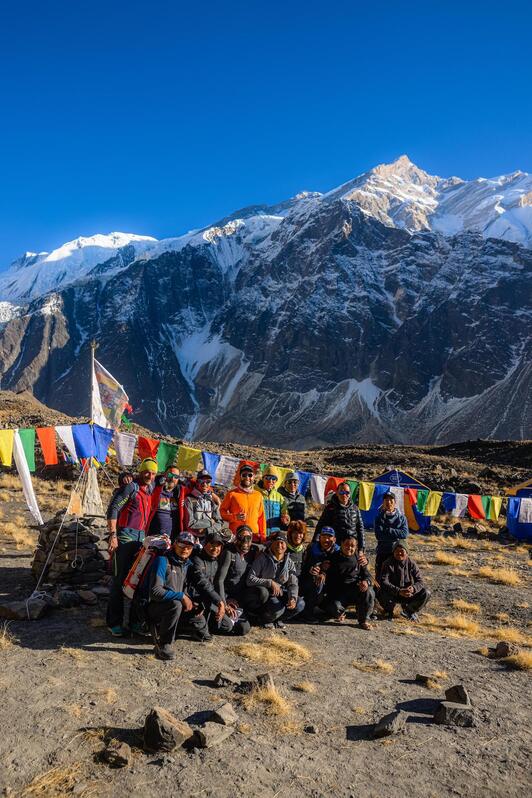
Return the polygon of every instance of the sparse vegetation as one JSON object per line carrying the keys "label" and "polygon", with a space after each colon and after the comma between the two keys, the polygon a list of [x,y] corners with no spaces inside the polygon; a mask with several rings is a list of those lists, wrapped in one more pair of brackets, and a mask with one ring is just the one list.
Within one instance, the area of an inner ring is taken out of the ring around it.
{"label": "sparse vegetation", "polygon": [[0,626],[0,651],[6,651],[12,648],[18,641],[14,634],[10,631],[9,622],[5,621]]}
{"label": "sparse vegetation", "polygon": [[81,771],[81,763],[77,763],[66,766],[55,767],[42,774],[35,777],[27,787],[22,790],[21,794],[21,798],[32,798],[35,796],[42,796],[46,798],[59,798],[71,792],[79,779],[79,775]]}
{"label": "sparse vegetation", "polygon": [[454,599],[450,602],[454,608],[460,612],[465,613],[472,614],[476,614],[481,612],[481,606],[477,603],[469,602],[465,600],[461,599]]}
{"label": "sparse vegetation", "polygon": [[477,576],[487,579],[492,583],[510,586],[516,586],[520,584],[521,580],[519,574],[514,570],[507,568],[495,568],[488,566],[484,566],[478,569]]}
{"label": "sparse vegetation", "polygon": [[305,680],[293,686],[293,689],[300,692],[312,693],[316,693],[316,688],[315,684],[309,681]]}
{"label": "sparse vegetation", "polygon": [[281,695],[276,687],[267,686],[269,687],[260,687],[255,689],[248,695],[244,697],[243,702],[246,709],[251,710],[255,709],[259,707],[265,710],[266,714],[272,716],[284,716],[289,715],[292,711],[292,704],[285,698]]}
{"label": "sparse vegetation", "polygon": [[513,669],[524,670],[532,670],[532,652],[526,652],[520,652],[514,655],[512,655],[504,659],[503,662]]}
{"label": "sparse vegetation", "polygon": [[379,658],[371,662],[366,662],[355,660],[351,663],[356,669],[365,672],[379,672],[389,674],[393,673],[395,669],[394,665]]}
{"label": "sparse vegetation", "polygon": [[296,666],[301,665],[310,660],[312,656],[310,651],[299,643],[294,642],[286,637],[276,636],[272,636],[259,643],[246,642],[241,643],[234,647],[235,653],[244,658],[267,665],[274,666]]}
{"label": "sparse vegetation", "polygon": [[461,564],[462,560],[458,557],[451,554],[447,552],[441,551],[436,551],[432,560],[432,564],[443,565],[456,566]]}

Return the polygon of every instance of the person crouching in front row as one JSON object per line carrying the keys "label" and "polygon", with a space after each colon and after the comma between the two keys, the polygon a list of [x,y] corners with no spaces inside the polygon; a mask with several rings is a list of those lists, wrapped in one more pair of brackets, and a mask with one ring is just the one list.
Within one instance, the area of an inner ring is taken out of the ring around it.
{"label": "person crouching in front row", "polygon": [[265,550],[259,554],[250,567],[246,579],[247,586],[244,597],[244,605],[250,614],[256,616],[259,622],[267,628],[280,627],[286,626],[281,618],[287,620],[294,617],[304,609],[304,600],[298,597],[298,581],[293,563],[287,550],[287,538],[285,532],[279,531],[273,533],[267,541]]}
{"label": "person crouching in front row", "polygon": [[355,605],[357,610],[357,617],[360,628],[367,630],[373,628],[369,622],[373,610],[375,597],[371,582],[367,559],[363,552],[358,553],[356,531],[343,539],[340,545],[340,550],[333,553],[330,557],[330,564],[326,574],[323,603],[322,608],[326,616],[341,621],[345,620],[346,610],[349,605]]}
{"label": "person crouching in front row", "polygon": [[392,556],[383,563],[380,576],[380,589],[377,595],[378,600],[390,620],[393,616],[394,607],[397,602],[402,606],[401,615],[413,621],[418,621],[417,613],[427,604],[431,594],[424,584],[420,570],[414,560],[410,559],[407,545],[404,540],[394,542]]}

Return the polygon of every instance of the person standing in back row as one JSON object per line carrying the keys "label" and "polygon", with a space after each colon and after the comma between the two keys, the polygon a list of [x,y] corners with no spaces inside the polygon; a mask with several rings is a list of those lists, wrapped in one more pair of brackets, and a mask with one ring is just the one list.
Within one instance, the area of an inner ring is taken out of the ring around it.
{"label": "person standing in back row", "polygon": [[374,524],[374,530],[377,543],[375,569],[375,576],[377,583],[380,581],[380,574],[384,561],[391,557],[394,543],[399,540],[406,540],[409,533],[408,523],[405,515],[399,511],[396,505],[396,496],[390,491],[384,495],[382,505],[376,517]]}
{"label": "person standing in back row", "polygon": [[220,509],[221,516],[228,524],[234,534],[239,527],[245,524],[251,529],[254,543],[263,543],[266,539],[266,523],[262,495],[254,489],[254,475],[253,468],[247,464],[242,464],[236,476],[235,481],[238,486],[228,492],[222,502]]}
{"label": "person standing in back row", "polygon": [[347,482],[343,482],[338,485],[336,492],[326,505],[316,527],[315,539],[319,536],[320,530],[324,527],[332,527],[336,535],[336,542],[340,545],[345,538],[355,536],[357,540],[357,550],[360,555],[365,549],[364,526],[359,508],[352,502],[350,486]]}
{"label": "person standing in back row", "polygon": [[[283,485],[279,488],[279,492],[285,501],[285,508],[290,521],[305,521],[306,513],[306,503],[305,496],[299,492],[299,479],[297,473],[292,471],[287,474]],[[285,522],[281,521],[281,528],[285,528],[289,525]]]}
{"label": "person standing in back row", "polygon": [[287,504],[284,497],[277,488],[279,476],[279,472],[272,466],[267,466],[262,475],[262,477],[257,484],[256,489],[263,497],[267,536],[269,537],[272,533],[280,531],[282,524],[287,526],[290,520],[287,508]]}

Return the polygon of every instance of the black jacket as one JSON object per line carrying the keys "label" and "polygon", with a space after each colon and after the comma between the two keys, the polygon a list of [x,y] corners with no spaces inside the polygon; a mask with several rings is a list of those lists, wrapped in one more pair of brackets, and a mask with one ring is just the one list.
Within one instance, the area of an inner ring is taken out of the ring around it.
{"label": "black jacket", "polygon": [[382,567],[380,578],[380,582],[382,589],[389,592],[394,595],[398,595],[400,589],[411,585],[414,589],[414,595],[420,591],[424,586],[423,580],[419,569],[416,563],[408,557],[402,562],[397,560],[392,556],[385,561]]}
{"label": "black jacket", "polygon": [[356,554],[349,557],[345,556],[341,551],[337,551],[330,558],[330,565],[326,575],[325,592],[328,598],[335,600],[351,590],[361,581],[366,581],[371,582],[369,570],[366,566],[360,566]]}
{"label": "black jacket", "polygon": [[236,548],[234,544],[231,544],[224,549],[219,559],[218,568],[214,584],[216,590],[222,597],[224,601],[228,598],[233,598],[238,599],[246,586],[246,581],[247,571],[257,555],[259,549],[255,546],[252,546],[246,555],[242,555]]}
{"label": "black jacket", "polygon": [[348,533],[356,532],[358,547],[359,552],[365,550],[364,526],[359,508],[350,500],[347,505],[341,505],[337,495],[335,494],[330,501],[325,507],[316,527],[316,532],[315,537],[317,537],[322,527],[329,526],[334,529],[336,536],[336,541],[339,545],[348,535]]}
{"label": "black jacket", "polygon": [[[196,578],[200,583],[207,582],[211,589],[210,599],[213,603],[217,604],[222,598],[216,590],[214,584],[219,565],[219,558],[215,558],[211,557],[206,553],[205,549],[201,549],[198,553],[194,554],[191,559],[191,566]],[[198,598],[203,598],[202,591],[196,591],[195,594]]]}
{"label": "black jacket", "polygon": [[167,554],[156,557],[150,567],[150,571],[146,582],[149,601],[160,602],[172,600],[181,600],[184,594],[195,594],[204,600],[218,604],[221,599],[206,576],[194,568],[190,559],[182,560],[171,551]]}

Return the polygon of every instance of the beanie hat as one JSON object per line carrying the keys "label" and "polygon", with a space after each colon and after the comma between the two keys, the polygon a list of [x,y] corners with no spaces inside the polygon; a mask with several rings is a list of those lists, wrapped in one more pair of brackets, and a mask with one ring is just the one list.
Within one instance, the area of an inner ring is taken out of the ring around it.
{"label": "beanie hat", "polygon": [[267,466],[262,473],[263,478],[267,476],[272,476],[276,477],[277,480],[279,480],[279,474],[278,469],[271,465],[267,465]]}
{"label": "beanie hat", "polygon": [[149,471],[151,473],[157,474],[158,470],[158,465],[155,459],[149,457],[142,460],[138,468],[138,472],[141,473],[145,471]]}
{"label": "beanie hat", "polygon": [[407,544],[405,540],[397,540],[393,543],[392,550],[393,551],[394,551],[398,548],[402,548],[408,553],[409,553],[409,549]]}

